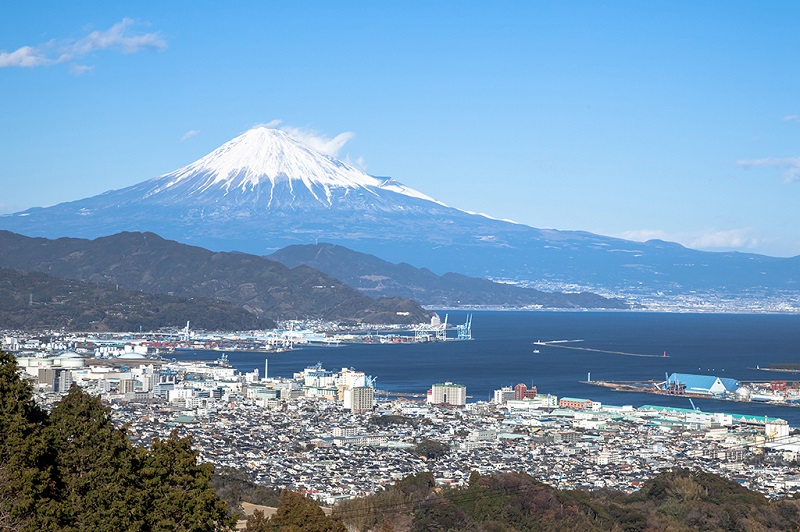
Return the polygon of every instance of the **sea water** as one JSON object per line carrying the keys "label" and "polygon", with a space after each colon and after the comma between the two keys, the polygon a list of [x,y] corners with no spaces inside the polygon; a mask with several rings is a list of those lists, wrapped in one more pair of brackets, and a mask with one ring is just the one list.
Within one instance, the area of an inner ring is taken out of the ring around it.
{"label": "sea water", "polygon": [[[619,392],[584,383],[590,373],[592,380],[619,381],[663,381],[667,372],[713,375],[747,381],[800,380],[800,374],[758,370],[772,363],[800,362],[800,315],[767,315],[619,312],[473,311],[472,340],[422,344],[342,345],[338,347],[305,347],[281,353],[228,353],[229,362],[240,371],[264,370],[264,361],[268,359],[270,376],[288,376],[320,361],[324,368],[337,371],[349,366],[377,378],[376,388],[393,392],[424,394],[433,383],[448,381],[466,385],[470,401],[489,400],[494,389],[521,383],[537,387],[539,393],[591,399],[605,404],[638,406],[651,404],[690,408],[689,399],[642,393]],[[795,427],[800,426],[800,407],[782,407],[753,403],[730,402],[707,399],[692,399],[700,410],[781,417]],[[197,351],[168,355],[180,359],[215,359],[218,353]],[[467,313],[460,311],[439,311],[442,318],[448,313],[449,323],[464,323]],[[588,350],[568,349],[533,344],[563,340],[580,340],[556,345],[579,347]]]}

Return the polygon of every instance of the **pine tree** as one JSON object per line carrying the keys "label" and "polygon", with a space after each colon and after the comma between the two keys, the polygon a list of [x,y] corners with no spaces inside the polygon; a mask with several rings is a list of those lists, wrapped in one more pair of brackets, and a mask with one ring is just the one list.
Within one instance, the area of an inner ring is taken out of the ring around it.
{"label": "pine tree", "polygon": [[99,400],[74,385],[48,415],[35,404],[31,384],[19,377],[15,357],[0,351],[0,530],[21,531],[57,530],[72,531],[161,531],[172,530],[195,531],[227,530],[236,523],[209,484],[214,466],[198,463],[189,438],[178,439],[176,432],[167,440],[155,440],[151,450],[133,447],[125,431],[114,427],[109,411]]}
{"label": "pine tree", "polygon": [[62,530],[142,530],[144,526],[144,517],[147,510],[140,496],[138,471],[141,454],[134,448],[125,432],[114,427],[107,407],[103,406],[100,400],[73,386],[65,397],[53,408],[47,432],[56,453],[56,477],[59,494],[59,517]]}
{"label": "pine tree", "polygon": [[271,530],[279,530],[283,532],[345,532],[346,528],[338,518],[326,516],[318,504],[299,493],[289,490],[284,490],[281,494],[281,499],[276,513],[270,518],[269,523]]}
{"label": "pine tree", "polygon": [[248,517],[244,531],[247,532],[271,532],[274,530],[270,523],[270,519],[266,517],[264,513],[260,510],[255,510],[252,515]]}
{"label": "pine tree", "polygon": [[30,383],[20,377],[15,357],[0,350],[0,530],[20,530],[34,526],[37,521],[44,524],[53,522],[46,518],[52,471],[50,464],[53,458],[42,431],[48,415],[35,404]]}
{"label": "pine tree", "polygon": [[217,496],[210,484],[214,467],[209,464],[197,464],[197,452],[192,449],[190,437],[180,438],[175,430],[167,440],[155,439],[145,456],[141,474],[144,490],[144,496],[150,509],[147,518],[150,531],[172,531],[176,530],[201,531],[226,529],[234,526],[237,520],[229,514],[226,503]]}

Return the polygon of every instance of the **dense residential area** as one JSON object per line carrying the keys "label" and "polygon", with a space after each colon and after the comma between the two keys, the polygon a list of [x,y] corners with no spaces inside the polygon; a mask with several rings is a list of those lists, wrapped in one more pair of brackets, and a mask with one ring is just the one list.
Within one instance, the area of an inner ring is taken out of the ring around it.
{"label": "dense residential area", "polygon": [[[403,529],[422,529],[415,519],[430,525],[440,518],[418,510],[426,499],[443,497],[458,506],[459,493],[496,488],[510,482],[541,493],[627,493],[632,497],[669,471],[679,471],[672,481],[682,483],[689,471],[704,471],[704,482],[715,475],[735,485],[755,501],[784,500],[800,492],[800,438],[792,435],[786,422],[775,418],[751,418],[679,408],[610,406],[579,398],[561,398],[524,386],[498,388],[491,402],[465,402],[466,390],[456,383],[432,383],[427,398],[386,397],[375,391],[372,379],[355,369],[328,370],[320,366],[299,368],[293,378],[269,378],[254,371],[243,375],[223,362],[163,361],[134,354],[108,359],[86,358],[74,352],[62,352],[55,357],[23,355],[4,359],[4,398],[11,399],[8,389],[31,390],[26,413],[47,429],[67,408],[78,424],[82,407],[97,412],[102,427],[71,428],[82,433],[88,446],[96,434],[119,434],[116,445],[134,448],[143,461],[128,473],[146,486],[153,473],[143,467],[163,449],[184,456],[188,466],[209,483],[212,470],[241,472],[250,484],[304,494],[315,504],[331,507],[345,525],[363,528],[386,522]],[[410,483],[426,494],[415,502],[402,498],[401,507],[415,518],[395,520],[354,510],[364,497],[385,497]],[[200,512],[219,526],[234,521],[215,505]],[[59,509],[62,526],[88,526],[75,515]],[[45,486],[29,486],[54,505],[76,504],[47,498]],[[20,501],[7,493],[11,517]],[[225,511],[240,514],[241,499]],[[34,445],[36,440],[27,435],[19,445]],[[521,521],[542,518],[533,512]],[[14,458],[6,454],[4,464],[12,465]],[[637,512],[643,526],[649,518]],[[12,475],[10,482],[28,482]],[[457,518],[468,524],[468,513]],[[13,449],[7,435],[4,448]]]}

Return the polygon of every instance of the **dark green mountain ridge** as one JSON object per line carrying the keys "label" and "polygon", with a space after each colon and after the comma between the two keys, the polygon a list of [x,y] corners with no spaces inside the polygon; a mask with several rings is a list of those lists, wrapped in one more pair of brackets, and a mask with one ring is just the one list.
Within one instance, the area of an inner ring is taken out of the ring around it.
{"label": "dark green mountain ridge", "polygon": [[53,277],[118,286],[125,289],[158,294],[219,299],[243,308],[260,319],[317,319],[374,323],[416,323],[428,320],[430,315],[415,302],[399,298],[373,299],[329,276],[307,266],[291,268],[258,256],[231,252],[216,252],[164,239],[154,233],[135,233],[125,232],[92,240],[69,238],[56,239],[32,238],[6,231],[0,231],[0,267],[45,273]]}
{"label": "dark green mountain ridge", "polygon": [[154,330],[164,327],[178,327],[189,321],[197,328],[213,330],[247,330],[275,327],[275,322],[265,318],[261,319],[241,308],[224,301],[206,298],[188,298],[118,289],[112,286],[81,281],[55,278],[39,272],[29,272],[0,268],[0,328],[29,330],[60,329],[71,331],[115,331]]}

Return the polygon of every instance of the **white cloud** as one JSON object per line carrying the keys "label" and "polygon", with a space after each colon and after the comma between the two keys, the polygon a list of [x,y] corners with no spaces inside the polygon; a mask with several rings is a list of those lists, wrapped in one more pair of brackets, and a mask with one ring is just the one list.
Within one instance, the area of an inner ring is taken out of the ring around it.
{"label": "white cloud", "polygon": [[[0,67],[21,67],[30,68],[71,62],[94,52],[102,50],[118,50],[125,54],[130,54],[145,50],[161,51],[167,48],[166,42],[159,33],[135,33],[132,27],[136,23],[131,19],[125,18],[105,31],[94,31],[83,37],[75,40],[58,42],[53,40],[34,46],[25,45],[12,52],[0,52]],[[71,70],[75,73],[82,74],[93,68],[85,65],[74,65]]]}
{"label": "white cloud", "polygon": [[197,130],[193,129],[188,131],[180,138],[181,142],[185,141],[195,136],[199,133],[199,130]]}
{"label": "white cloud", "polygon": [[23,67],[28,68],[52,64],[54,61],[46,57],[42,50],[29,46],[24,46],[12,52],[0,52],[0,67]]}
{"label": "white cloud", "polygon": [[134,34],[129,34],[128,30],[134,23],[133,19],[125,18],[106,31],[95,31],[64,48],[63,55],[82,56],[98,50],[117,49],[126,54],[136,53],[142,50],[149,49],[158,51],[166,49],[167,45],[163,38],[158,33]]}
{"label": "white cloud", "polygon": [[85,74],[94,70],[94,66],[90,66],[77,64],[70,65],[70,72],[74,75],[81,75]]}
{"label": "white cloud", "polygon": [[782,118],[782,121],[789,122],[796,122],[800,123],[800,116],[799,116],[795,114],[789,114],[791,115],[787,115]]}
{"label": "white cloud", "polygon": [[764,241],[753,228],[728,229],[730,230],[707,229],[698,231],[670,233],[659,229],[648,229],[627,231],[615,236],[623,239],[641,242],[656,239],[672,242],[676,242],[693,249],[754,249],[765,243]]}
{"label": "white cloud", "polygon": [[277,128],[283,121],[279,119],[275,119],[263,124],[258,124],[258,126],[264,127],[272,129]]}
{"label": "white cloud", "polygon": [[[307,145],[313,149],[332,157],[336,157],[347,142],[356,136],[351,132],[344,132],[332,138],[313,130],[286,125],[281,127],[283,121],[279,119],[274,119],[266,123],[256,124],[256,127],[264,127],[272,129],[280,129],[295,139]],[[359,158],[362,164],[363,159]]]}
{"label": "white cloud", "polygon": [[620,234],[616,235],[619,238],[640,242],[657,239],[671,241],[667,233],[661,230],[647,229],[640,230],[634,230],[626,231]]}
{"label": "white cloud", "polygon": [[784,180],[787,183],[792,183],[800,180],[800,157],[789,157],[787,158],[768,158],[752,160],[741,160],[736,162],[737,166],[747,169],[752,168],[777,168],[783,170]]}
{"label": "white cloud", "polygon": [[366,172],[367,170],[367,166],[364,157],[360,156],[354,159],[351,158],[349,154],[344,157],[343,161],[347,164],[360,170]]}
{"label": "white cloud", "polygon": [[741,228],[743,229],[720,230],[709,230],[693,235],[686,244],[689,247],[703,249],[713,248],[742,249],[752,249],[757,247],[762,243],[753,229],[749,228]]}
{"label": "white cloud", "polygon": [[296,139],[314,149],[331,157],[336,157],[341,150],[348,141],[354,138],[355,134],[351,132],[343,132],[331,138],[315,131],[287,126],[279,128]]}

